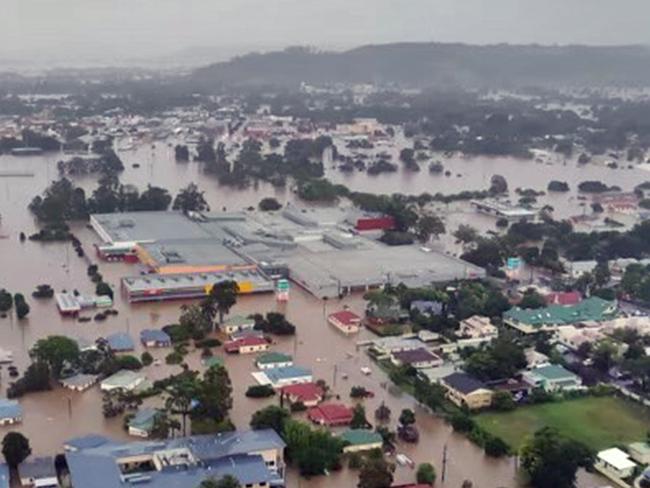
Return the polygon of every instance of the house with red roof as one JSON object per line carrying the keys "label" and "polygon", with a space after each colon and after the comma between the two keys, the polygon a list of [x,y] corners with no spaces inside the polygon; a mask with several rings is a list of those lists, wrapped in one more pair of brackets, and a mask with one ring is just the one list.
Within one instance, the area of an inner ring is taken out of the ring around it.
{"label": "house with red roof", "polygon": [[353,409],[341,404],[323,404],[310,408],[307,413],[308,418],[313,422],[317,424],[330,427],[335,426],[343,426],[348,425],[351,423],[353,416]]}
{"label": "house with red roof", "polygon": [[348,310],[343,310],[330,314],[328,317],[328,322],[339,330],[345,334],[352,334],[360,331],[361,317]]}
{"label": "house with red roof", "polygon": [[313,407],[319,404],[324,399],[324,391],[320,386],[312,382],[290,385],[280,388],[280,393],[291,403],[301,403],[308,407]]}
{"label": "house with red roof", "polygon": [[232,354],[248,354],[260,352],[268,350],[269,346],[268,342],[263,337],[251,336],[246,336],[238,339],[229,341],[224,344],[225,352]]}
{"label": "house with red roof", "polygon": [[547,305],[559,305],[566,306],[575,305],[582,301],[582,296],[580,292],[576,291],[572,291],[568,292],[553,292],[548,294],[544,297]]}

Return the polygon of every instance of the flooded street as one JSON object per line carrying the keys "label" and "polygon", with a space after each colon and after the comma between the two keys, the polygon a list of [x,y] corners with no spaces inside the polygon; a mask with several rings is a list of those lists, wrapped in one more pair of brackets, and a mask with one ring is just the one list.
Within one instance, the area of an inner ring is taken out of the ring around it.
{"label": "flooded street", "polygon": [[[56,163],[62,155],[23,158],[0,156],[0,170],[32,171],[35,177],[17,178],[0,178],[0,234],[7,237],[0,240],[0,287],[25,294],[31,307],[30,317],[19,323],[13,318],[0,319],[0,347],[13,351],[16,365],[22,373],[29,362],[27,352],[38,338],[54,334],[91,340],[118,331],[128,331],[136,341],[142,329],[163,326],[177,320],[182,302],[129,305],[119,293],[119,278],[139,272],[135,264],[98,262],[103,278],[115,288],[117,314],[102,322],[81,323],[60,317],[53,299],[39,301],[29,296],[37,284],[48,283],[57,291],[77,289],[83,293],[92,293],[94,286],[86,275],[87,260],[76,256],[70,243],[19,242],[20,231],[30,235],[37,227],[26,205],[58,176]],[[348,403],[350,386],[361,385],[376,393],[376,397],[365,401],[369,421],[382,399],[390,407],[394,424],[402,408],[414,408],[414,400],[408,396],[390,393],[381,386],[388,378],[363,353],[356,350],[354,342],[372,337],[366,329],[355,337],[345,337],[326,323],[326,315],[347,305],[358,314],[364,310],[361,296],[347,297],[341,301],[321,301],[294,286],[288,304],[278,304],[272,294],[241,297],[231,314],[280,311],[297,326],[297,337],[280,339],[272,349],[292,354],[296,364],[313,369],[315,379],[323,379]],[[614,170],[604,167],[578,167],[573,163],[549,165],[508,159],[475,158],[470,160],[460,158],[442,161],[453,176],[430,175],[425,167],[419,174],[401,172],[376,176],[355,173],[348,175],[326,168],[328,178],[356,190],[384,193],[455,193],[460,191],[486,189],[493,174],[504,175],[511,188],[524,187],[544,190],[551,179],[569,181],[571,193],[544,197],[540,201],[555,206],[557,215],[563,217],[579,211],[575,196],[575,187],[580,181],[599,179],[628,191],[650,176],[644,170]],[[15,428],[28,436],[36,454],[52,454],[60,450],[65,439],[88,433],[101,433],[125,439],[121,418],[106,420],[102,417],[100,388],[96,387],[84,393],[74,393],[63,389],[26,396],[20,400],[25,412],[23,423]],[[215,180],[202,174],[198,163],[176,163],[173,159],[173,148],[158,142],[155,149],[144,145],[135,152],[121,153],[126,169],[121,176],[122,183],[132,183],[143,189],[148,183],[167,188],[172,195],[192,181],[198,183],[213,210],[237,210],[256,205],[262,197],[273,196],[282,202],[294,200],[290,188],[280,189],[264,184],[242,190],[220,187]],[[398,444],[398,452],[404,452],[416,462],[432,462],[440,473],[445,445],[448,450],[447,479],[440,486],[459,487],[464,479],[473,480],[475,488],[516,487],[515,459],[493,460],[442,421],[416,409],[420,440],[416,446]],[[253,412],[279,399],[253,400],[245,397],[244,392],[253,382],[254,356],[227,356],[224,360],[234,387],[232,418],[237,428],[246,428]],[[299,479],[294,471],[289,476],[288,487],[356,487],[357,472],[343,471],[308,481]],[[169,350],[152,350],[154,357],[163,359],[161,366],[150,366],[144,370],[150,379],[158,379],[179,371],[181,367],[164,365],[164,357]],[[92,230],[80,224],[73,229],[91,260],[96,263],[92,246],[100,241]],[[458,213],[450,215],[450,222],[469,222],[480,227],[494,222],[459,207]],[[398,468],[395,481],[412,482],[416,473],[408,468]],[[88,197],[96,184],[96,178],[74,180],[86,189]],[[187,359],[191,367],[200,369],[199,351],[193,351]],[[592,477],[582,474],[580,487],[597,485]],[[374,372],[368,377],[360,373],[361,366],[371,366]],[[3,369],[1,386],[3,396],[9,379]],[[1,427],[0,437],[13,428]],[[454,231],[457,225],[449,223],[447,228]],[[138,342],[137,356],[143,351]]]}

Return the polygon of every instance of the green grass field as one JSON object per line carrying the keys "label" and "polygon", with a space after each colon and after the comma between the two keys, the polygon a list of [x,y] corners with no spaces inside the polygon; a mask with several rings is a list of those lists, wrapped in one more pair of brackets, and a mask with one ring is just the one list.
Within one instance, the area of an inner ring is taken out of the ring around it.
{"label": "green grass field", "polygon": [[547,426],[554,427],[565,435],[583,443],[594,450],[600,450],[615,445],[644,440],[650,427],[650,413],[638,404],[614,397],[588,397],[580,399],[522,407],[511,412],[501,413],[488,413],[477,415],[475,419],[479,425],[489,432],[502,438],[512,446],[518,448],[526,438],[540,428]]}

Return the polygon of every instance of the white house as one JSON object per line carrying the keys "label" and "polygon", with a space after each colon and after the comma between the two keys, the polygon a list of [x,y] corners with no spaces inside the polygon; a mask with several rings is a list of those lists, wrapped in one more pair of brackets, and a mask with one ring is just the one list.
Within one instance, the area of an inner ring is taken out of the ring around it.
{"label": "white house", "polygon": [[121,370],[101,382],[100,387],[101,391],[113,391],[117,390],[132,391],[144,382],[147,378],[142,374],[128,370]]}
{"label": "white house", "polygon": [[476,339],[481,338],[492,339],[498,336],[498,328],[492,324],[490,318],[477,315],[472,316],[461,321],[458,333],[457,334],[459,337],[472,338]]}
{"label": "white house", "polygon": [[601,451],[597,454],[595,466],[600,469],[621,479],[627,478],[633,475],[636,465],[633,461],[631,461],[627,453],[617,448],[611,448],[606,450]]}

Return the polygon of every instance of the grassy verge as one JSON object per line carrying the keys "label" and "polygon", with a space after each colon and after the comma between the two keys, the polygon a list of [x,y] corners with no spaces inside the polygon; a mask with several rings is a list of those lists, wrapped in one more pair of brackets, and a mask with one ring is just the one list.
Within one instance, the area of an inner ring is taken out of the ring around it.
{"label": "grassy verge", "polygon": [[633,402],[616,397],[589,397],[522,407],[510,412],[502,413],[485,413],[475,416],[476,423],[487,431],[502,438],[512,446],[519,448],[526,438],[544,426],[554,427],[565,435],[583,443],[596,451],[613,446],[643,440],[650,425],[650,414],[647,409]]}

